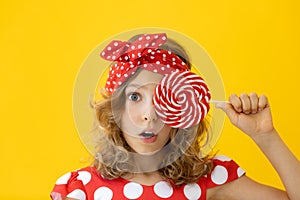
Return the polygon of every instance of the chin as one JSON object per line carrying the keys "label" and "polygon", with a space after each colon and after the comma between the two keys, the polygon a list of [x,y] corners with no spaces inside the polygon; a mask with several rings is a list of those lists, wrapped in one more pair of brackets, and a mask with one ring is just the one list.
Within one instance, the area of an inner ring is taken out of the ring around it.
{"label": "chin", "polygon": [[143,155],[153,155],[161,150],[162,149],[159,149],[151,151],[138,152],[136,153]]}

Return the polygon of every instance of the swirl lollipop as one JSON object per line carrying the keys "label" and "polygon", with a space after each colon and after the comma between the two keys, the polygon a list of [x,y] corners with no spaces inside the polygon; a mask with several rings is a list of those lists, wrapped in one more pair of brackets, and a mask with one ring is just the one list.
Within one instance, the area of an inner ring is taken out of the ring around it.
{"label": "swirl lollipop", "polygon": [[191,127],[197,124],[205,117],[209,110],[209,103],[211,96],[208,88],[204,80],[200,77],[194,73],[189,71],[179,71],[169,74],[165,75],[161,82],[156,86],[153,101],[156,112],[158,116],[163,122],[169,126],[182,129]]}

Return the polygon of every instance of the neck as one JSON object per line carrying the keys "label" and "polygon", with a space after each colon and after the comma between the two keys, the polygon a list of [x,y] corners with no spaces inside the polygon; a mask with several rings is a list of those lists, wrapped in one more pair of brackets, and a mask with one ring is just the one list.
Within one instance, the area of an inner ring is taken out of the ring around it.
{"label": "neck", "polygon": [[148,155],[138,154],[134,154],[134,158],[133,159],[136,171],[132,171],[132,173],[147,174],[154,172],[161,168],[161,164],[163,163],[163,154],[159,153],[154,153],[156,154]]}

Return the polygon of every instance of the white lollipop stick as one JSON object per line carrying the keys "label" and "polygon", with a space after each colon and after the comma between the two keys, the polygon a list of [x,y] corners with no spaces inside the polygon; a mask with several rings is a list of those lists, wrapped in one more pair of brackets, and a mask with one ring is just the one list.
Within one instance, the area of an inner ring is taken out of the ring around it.
{"label": "white lollipop stick", "polygon": [[222,103],[231,103],[228,101],[214,100],[210,100],[209,103],[217,104]]}

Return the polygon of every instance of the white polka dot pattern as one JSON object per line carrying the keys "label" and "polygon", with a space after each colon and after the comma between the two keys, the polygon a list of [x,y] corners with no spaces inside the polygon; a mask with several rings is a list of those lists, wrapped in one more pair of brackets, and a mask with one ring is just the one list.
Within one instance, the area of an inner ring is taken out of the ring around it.
{"label": "white polka dot pattern", "polygon": [[240,166],[237,171],[238,177],[240,177],[245,174],[245,172]]}
{"label": "white polka dot pattern", "polygon": [[195,183],[196,184],[189,184],[184,186],[184,194],[187,199],[192,200],[196,200],[200,198],[201,196],[201,189],[199,185]]}
{"label": "white polka dot pattern", "polygon": [[223,155],[217,155],[219,156],[216,156],[213,158],[221,161],[231,161],[231,158],[228,157]]}
{"label": "white polka dot pattern", "polygon": [[76,189],[74,190],[70,193],[67,195],[67,197],[76,199],[81,200],[86,200],[86,194],[84,193],[85,192],[79,189]]}
{"label": "white polka dot pattern", "polygon": [[113,197],[113,191],[107,187],[101,187],[97,189],[96,190],[94,193],[94,200],[111,200]]}
{"label": "white polka dot pattern", "polygon": [[173,189],[172,186],[168,183],[164,181],[161,181],[157,183],[154,186],[154,191],[156,195],[162,198],[167,198],[171,197],[173,193]]}
{"label": "white polka dot pattern", "polygon": [[77,179],[82,181],[84,185],[88,184],[90,182],[91,178],[91,174],[89,172],[85,171],[79,171],[78,174],[79,174],[77,178]]}
{"label": "white polka dot pattern", "polygon": [[118,178],[116,179],[104,179],[95,167],[87,167],[71,173],[68,173],[59,178],[51,194],[52,200],[59,199],[66,196],[70,198],[82,200],[88,199],[91,200],[115,200],[138,199],[188,199],[193,200],[197,199],[201,200],[205,200],[207,189],[222,185],[237,179],[243,175],[246,172],[232,160],[225,156],[217,156],[212,159],[213,168],[211,172],[200,178],[195,184],[185,184],[179,187],[165,181],[161,181],[152,186],[146,186],[133,182]]}
{"label": "white polka dot pattern", "polygon": [[145,34],[141,36],[135,41],[131,43],[129,42],[115,41],[117,40],[112,41],[100,54],[101,57],[107,60],[117,62],[111,66],[108,78],[106,84],[105,88],[107,92],[112,93],[121,85],[125,82],[130,75],[134,74],[138,67],[157,73],[163,74],[167,74],[173,72],[177,70],[183,71],[187,71],[188,69],[185,63],[176,55],[168,51],[157,49],[167,41],[167,37],[165,33],[160,34]]}
{"label": "white polka dot pattern", "polygon": [[67,184],[67,183],[69,180],[71,176],[71,173],[69,172],[67,173],[62,176],[56,181],[56,185],[58,185]]}
{"label": "white polka dot pattern", "polygon": [[132,182],[128,183],[124,186],[123,192],[125,197],[129,199],[135,199],[139,198],[142,194],[143,192],[143,188],[140,184]]}
{"label": "white polka dot pattern", "polygon": [[222,166],[216,166],[213,171],[211,175],[211,179],[215,184],[219,185],[223,184],[227,181],[228,177],[228,173],[226,168]]}

